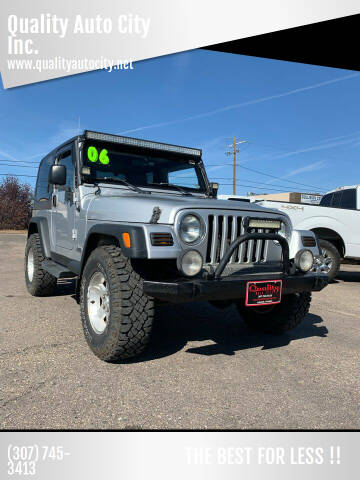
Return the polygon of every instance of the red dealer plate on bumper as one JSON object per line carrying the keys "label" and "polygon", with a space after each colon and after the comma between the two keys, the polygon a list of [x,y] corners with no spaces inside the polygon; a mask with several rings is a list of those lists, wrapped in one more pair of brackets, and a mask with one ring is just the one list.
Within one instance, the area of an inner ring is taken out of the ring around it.
{"label": "red dealer plate on bumper", "polygon": [[249,307],[253,306],[268,305],[277,304],[281,302],[282,284],[282,280],[268,280],[266,281],[251,281],[247,282],[246,295],[246,300],[245,304]]}

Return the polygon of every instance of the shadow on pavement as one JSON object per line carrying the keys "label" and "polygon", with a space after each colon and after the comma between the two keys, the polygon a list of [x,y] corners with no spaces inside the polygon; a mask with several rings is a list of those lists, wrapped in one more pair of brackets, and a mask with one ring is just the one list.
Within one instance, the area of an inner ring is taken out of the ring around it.
{"label": "shadow on pavement", "polygon": [[288,333],[280,335],[259,334],[248,330],[234,307],[223,310],[219,310],[206,303],[193,304],[183,304],[160,307],[158,312],[150,345],[144,355],[125,363],[135,363],[169,356],[184,348],[189,341],[205,341],[209,340],[214,343],[187,349],[187,353],[211,356],[220,354],[233,355],[238,351],[260,347],[264,350],[285,347],[295,340],[313,337],[327,337],[328,330],[324,325],[320,325],[323,321],[321,317],[313,314],[308,314],[302,324]]}
{"label": "shadow on pavement", "polygon": [[[205,341],[209,340],[214,343],[186,349],[188,353],[208,356],[221,354],[234,355],[238,351],[254,348],[262,347],[263,350],[283,347],[288,345],[295,340],[313,337],[326,337],[328,330],[324,325],[320,325],[323,321],[321,317],[313,314],[308,314],[304,321],[295,329],[282,335],[275,335],[263,334],[249,331],[246,327],[234,306],[223,310],[214,308],[207,302],[187,304],[167,305],[158,307],[151,341],[149,347],[142,356],[117,363],[137,363],[165,357],[173,354],[183,349],[189,341]],[[58,281],[56,296],[71,295],[75,300],[75,279],[63,279]],[[360,281],[360,272],[340,272],[339,278],[345,277],[350,279],[344,281]]]}

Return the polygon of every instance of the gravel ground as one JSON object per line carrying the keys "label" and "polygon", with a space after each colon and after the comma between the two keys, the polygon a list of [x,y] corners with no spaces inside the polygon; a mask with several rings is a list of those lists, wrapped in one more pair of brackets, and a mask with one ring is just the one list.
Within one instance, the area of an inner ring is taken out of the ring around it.
{"label": "gravel ground", "polygon": [[283,336],[268,336],[249,333],[233,307],[220,311],[205,303],[161,307],[159,312],[152,343],[144,357],[128,363],[104,364],[91,353],[84,339],[72,282],[62,281],[54,298],[33,298],[26,292],[23,276],[24,235],[0,234],[0,424],[2,429],[303,429],[360,429],[360,386],[359,363],[360,341],[359,266],[343,265],[338,280],[323,291],[314,294],[310,313],[299,327]]}

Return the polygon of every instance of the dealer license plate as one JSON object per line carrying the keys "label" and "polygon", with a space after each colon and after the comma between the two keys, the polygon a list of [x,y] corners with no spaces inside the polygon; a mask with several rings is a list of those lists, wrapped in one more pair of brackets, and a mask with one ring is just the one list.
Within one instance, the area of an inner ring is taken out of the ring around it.
{"label": "dealer license plate", "polygon": [[282,280],[268,280],[266,281],[251,281],[247,282],[246,296],[246,300],[245,304],[249,307],[254,306],[268,305],[277,304],[281,302],[282,287]]}

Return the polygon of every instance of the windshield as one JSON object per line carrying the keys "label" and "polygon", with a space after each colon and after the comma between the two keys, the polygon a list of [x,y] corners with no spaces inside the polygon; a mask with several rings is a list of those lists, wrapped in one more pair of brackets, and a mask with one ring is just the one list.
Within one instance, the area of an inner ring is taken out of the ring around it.
{"label": "windshield", "polygon": [[85,181],[107,182],[125,181],[135,186],[143,187],[182,190],[205,193],[206,187],[202,172],[196,161],[179,155],[175,155],[170,152],[142,151],[146,153],[133,153],[129,151],[123,145],[94,141],[87,141],[84,146],[82,175]]}

